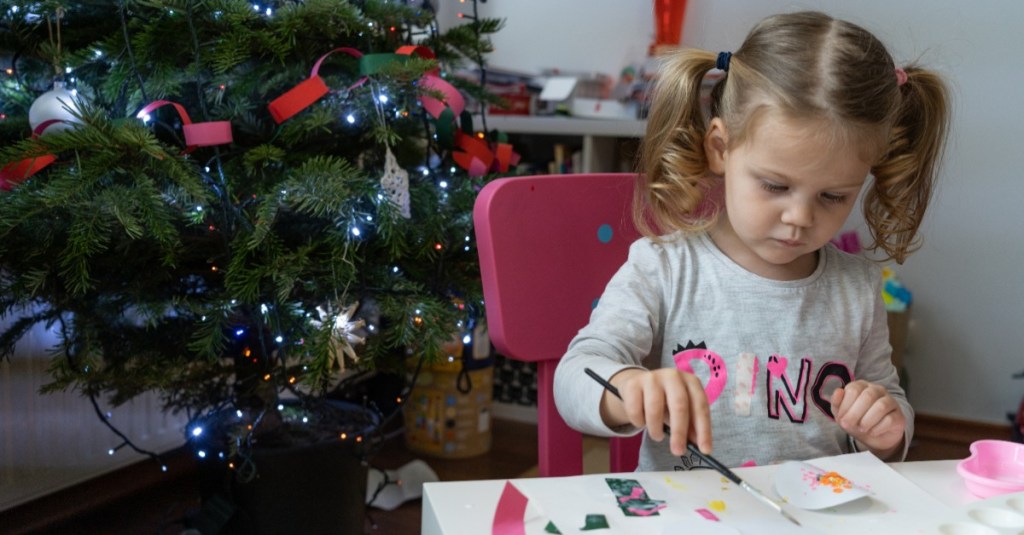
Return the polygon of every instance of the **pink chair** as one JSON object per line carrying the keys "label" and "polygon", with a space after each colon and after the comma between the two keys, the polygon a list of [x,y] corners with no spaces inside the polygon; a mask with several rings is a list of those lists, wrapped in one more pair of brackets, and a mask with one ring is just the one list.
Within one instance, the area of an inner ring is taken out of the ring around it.
{"label": "pink chair", "polygon": [[[630,218],[635,174],[569,174],[496,179],[484,187],[475,202],[474,217],[489,334],[497,350],[509,359],[537,363],[538,395],[538,458],[541,477],[582,474],[582,434],[568,427],[558,413],[553,400],[553,378],[556,365],[577,332],[588,322],[590,313],[612,275],[626,260],[629,246],[639,235]],[[640,435],[627,439],[610,439],[610,471],[625,472],[636,470],[640,440]],[[581,375],[580,382],[593,380]]]}

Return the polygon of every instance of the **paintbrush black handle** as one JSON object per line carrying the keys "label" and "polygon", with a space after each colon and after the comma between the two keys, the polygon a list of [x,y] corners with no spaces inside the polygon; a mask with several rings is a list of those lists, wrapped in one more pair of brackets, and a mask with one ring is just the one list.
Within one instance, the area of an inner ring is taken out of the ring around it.
{"label": "paintbrush black handle", "polygon": [[[741,479],[728,468],[709,455],[702,453],[696,445],[687,440],[687,447],[690,452],[705,462],[728,479],[737,484],[742,484]],[[585,373],[599,383],[606,389],[621,400],[622,398],[617,388],[605,379],[589,368],[585,368]],[[664,431],[669,435],[671,431],[668,425],[663,425]]]}
{"label": "paintbrush black handle", "polygon": [[742,480],[734,473],[731,470],[709,455],[702,453],[696,445],[691,442],[687,442],[687,447],[690,452],[701,459],[717,471],[722,475],[738,485],[742,485]]}

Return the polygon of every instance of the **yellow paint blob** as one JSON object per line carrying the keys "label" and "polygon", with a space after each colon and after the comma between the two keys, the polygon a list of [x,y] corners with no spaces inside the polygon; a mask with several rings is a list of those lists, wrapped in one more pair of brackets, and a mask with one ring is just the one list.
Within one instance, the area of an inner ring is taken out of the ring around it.
{"label": "yellow paint blob", "polygon": [[726,509],[726,505],[724,501],[720,500],[713,500],[708,503],[710,509],[717,512],[722,512]]}
{"label": "yellow paint blob", "polygon": [[684,490],[687,488],[681,484],[669,477],[665,477],[665,483],[674,489],[679,490]]}

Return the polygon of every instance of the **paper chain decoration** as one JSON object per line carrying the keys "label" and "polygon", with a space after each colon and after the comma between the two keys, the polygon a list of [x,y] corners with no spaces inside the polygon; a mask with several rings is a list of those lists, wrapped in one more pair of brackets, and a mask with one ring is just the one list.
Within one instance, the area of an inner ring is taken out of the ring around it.
{"label": "paper chain decoration", "polygon": [[[456,163],[472,176],[481,176],[491,171],[504,173],[520,159],[508,143],[495,143],[493,150],[488,143],[472,135],[472,118],[465,110],[465,102],[460,92],[452,85],[440,77],[440,69],[434,68],[424,74],[417,84],[425,91],[419,97],[420,103],[435,121],[439,143],[446,148],[454,148],[453,157]],[[354,48],[342,47],[334,49],[321,56],[313,66],[310,77],[272,101],[267,107],[272,117],[279,125],[308,107],[330,92],[324,80],[318,73],[321,63],[334,52],[342,52],[359,60],[360,78],[346,89],[351,90],[364,84],[372,74],[379,72],[386,65],[395,61],[403,61],[414,55],[427,59],[435,59],[433,52],[425,46],[406,45],[391,53],[364,54]],[[192,123],[183,105],[166,100],[157,100],[148,104],[138,113],[140,117],[166,105],[172,105],[181,117],[186,147],[182,154],[189,153],[197,148],[231,143],[233,139],[229,121]],[[11,163],[0,169],[0,190],[8,190],[42,170],[58,159],[52,154],[45,154]],[[51,120],[41,123],[33,132],[33,139],[37,138],[51,125],[62,120]],[[456,117],[460,118],[462,128],[456,128]],[[440,94],[444,98],[438,99],[432,94]]]}
{"label": "paper chain decoration", "polygon": [[[464,116],[465,102],[460,92],[452,85],[440,77],[440,69],[434,68],[424,74],[417,83],[424,93],[419,96],[420,104],[435,121],[439,143],[444,147],[458,149],[452,154],[455,162],[472,176],[481,176],[490,171],[507,172],[511,166],[518,162],[519,157],[508,143],[497,143],[493,151],[487,142],[472,136],[472,118]],[[336,52],[343,52],[359,60],[359,71],[362,77],[346,89],[351,90],[365,83],[369,76],[381,71],[389,63],[406,60],[414,55],[427,59],[435,59],[435,54],[425,46],[408,45],[399,48],[393,53],[363,54],[355,49],[347,47],[337,48],[320,57],[313,67],[310,77],[277,98],[269,104],[268,108],[275,121],[280,124],[311,105],[330,92],[325,82],[318,74],[320,66],[327,57]],[[462,129],[456,127],[456,117],[461,117]],[[441,94],[441,99],[436,98],[434,94]]]}

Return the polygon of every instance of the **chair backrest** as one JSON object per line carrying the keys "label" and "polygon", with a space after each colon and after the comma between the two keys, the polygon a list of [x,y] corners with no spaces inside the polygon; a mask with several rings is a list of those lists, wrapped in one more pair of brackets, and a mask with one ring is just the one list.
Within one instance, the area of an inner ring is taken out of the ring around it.
{"label": "chair backrest", "polygon": [[[475,203],[474,218],[489,333],[497,351],[508,358],[538,363],[538,455],[540,476],[571,475],[582,473],[582,436],[565,425],[553,404],[552,385],[554,369],[574,335],[587,323],[590,313],[612,275],[625,262],[630,244],[640,236],[632,224],[631,207],[636,174],[576,174],[501,178],[484,186]],[[640,436],[627,440],[613,439],[610,445],[612,472],[635,470]]]}

